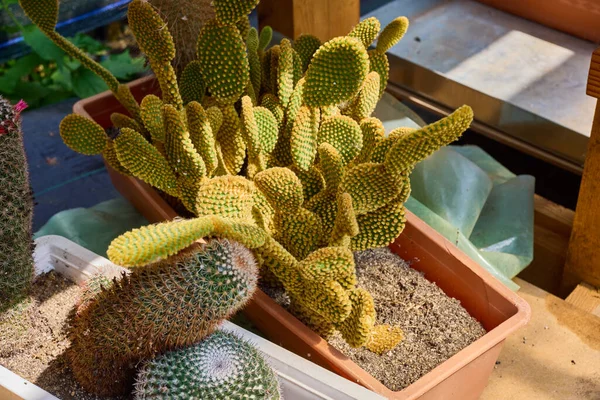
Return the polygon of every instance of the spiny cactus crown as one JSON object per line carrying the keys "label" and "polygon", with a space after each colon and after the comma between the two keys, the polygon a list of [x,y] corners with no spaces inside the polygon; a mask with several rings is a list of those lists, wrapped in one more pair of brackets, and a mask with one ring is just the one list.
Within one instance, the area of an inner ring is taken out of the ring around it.
{"label": "spiny cactus crown", "polygon": [[136,268],[128,275],[108,286],[104,286],[92,299],[86,299],[73,322],[70,334],[72,345],[67,353],[73,374],[86,390],[102,395],[118,395],[126,393],[131,389],[133,374],[132,366],[138,362],[177,348],[192,345],[212,333],[222,320],[228,318],[244,306],[252,296],[257,286],[258,273],[255,258],[247,248],[235,241],[222,240],[211,240],[205,244],[197,244],[178,254],[161,261]]}
{"label": "spiny cactus crown", "polygon": [[[334,38],[325,43],[307,34],[292,42],[287,39],[268,49],[271,30],[256,31],[249,27],[247,16],[258,0],[214,0],[216,18],[203,26],[197,42],[198,60],[189,64],[178,82],[169,61],[174,57],[169,31],[151,5],[141,0],[132,0],[129,16],[162,90],[162,99],[149,95],[130,119],[112,118],[122,133],[114,140],[105,138],[100,127],[69,116],[61,128],[61,135],[69,146],[84,153],[102,153],[116,170],[131,174],[177,199],[199,219],[149,227],[116,239],[109,254],[117,262],[134,265],[173,254],[204,235],[223,235],[252,246],[261,259],[263,272],[278,279],[292,299],[292,311],[324,335],[337,328],[350,344],[382,351],[383,344],[393,347],[402,336],[394,327],[378,327],[369,293],[356,291],[351,251],[388,245],[404,228],[404,205],[410,193],[409,174],[416,162],[459,137],[472,121],[472,111],[466,106],[438,122],[416,131],[398,130],[385,138],[381,122],[370,116],[384,91],[390,71],[386,52],[403,37],[409,20],[400,16],[380,32],[380,23],[372,17],[362,22],[346,36]],[[343,263],[329,254],[343,254]],[[368,48],[377,38],[377,47]]]}
{"label": "spiny cactus crown", "polygon": [[135,398],[140,400],[149,398],[160,399],[188,398],[207,399],[223,399],[240,400],[244,399],[277,400],[282,398],[276,374],[263,357],[252,345],[232,333],[221,331],[217,331],[197,344],[184,349],[172,351],[145,363],[138,374],[135,385]]}

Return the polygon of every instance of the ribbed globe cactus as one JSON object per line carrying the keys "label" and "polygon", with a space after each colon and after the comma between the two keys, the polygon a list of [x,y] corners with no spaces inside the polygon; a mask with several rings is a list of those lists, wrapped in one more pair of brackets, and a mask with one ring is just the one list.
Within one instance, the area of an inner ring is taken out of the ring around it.
{"label": "ribbed globe cactus", "polygon": [[91,299],[85,299],[85,306],[80,308],[73,322],[70,334],[72,344],[67,353],[71,368],[79,383],[88,391],[102,395],[126,394],[132,387],[135,363],[167,351],[196,343],[214,331],[220,322],[230,316],[246,304],[256,289],[258,273],[254,256],[247,248],[236,242],[225,240],[211,240],[206,244],[197,244],[176,255],[155,263],[135,268],[131,273],[109,287],[105,287]]}
{"label": "ribbed globe cactus", "polygon": [[28,106],[22,101],[13,106],[6,100],[0,96],[0,311],[5,309],[21,299],[26,293],[33,277],[33,262],[32,253],[33,247],[31,226],[32,222],[33,204],[32,192],[29,181],[28,166],[23,143],[23,135],[21,131],[20,112]]}
{"label": "ribbed globe cactus", "polygon": [[[375,17],[364,20],[347,35],[323,43],[307,33],[294,41],[286,39],[267,49],[272,33],[268,28],[258,32],[248,26],[248,17],[258,0],[214,0],[215,18],[204,25],[197,40],[197,59],[186,66],[178,81],[171,65],[176,53],[171,34],[156,10],[147,1],[133,0],[128,11],[131,26],[153,69],[162,91],[162,98],[149,94],[139,106],[118,87],[109,86],[130,112],[130,118],[118,115],[112,119],[121,134],[110,138],[97,123],[69,115],[61,126],[61,136],[72,149],[88,154],[102,154],[115,170],[135,176],[177,200],[199,219],[188,221],[187,237],[178,236],[175,245],[163,234],[164,246],[148,245],[146,235],[182,230],[175,225],[152,226],[117,240],[110,256],[116,262],[136,263],[159,254],[173,254],[208,232],[245,238],[260,237],[260,243],[249,241],[259,259],[263,277],[282,285],[290,296],[292,312],[324,336],[337,329],[350,344],[382,352],[396,345],[402,336],[400,328],[378,325],[372,298],[366,291],[356,289],[352,251],[388,245],[401,233],[404,226],[404,204],[410,193],[409,174],[416,163],[460,136],[468,128],[473,117],[471,108],[464,106],[442,120],[418,130],[399,128],[385,135],[382,122],[371,115],[387,84],[390,69],[386,52],[400,40],[408,28],[408,20],[401,16],[382,29]],[[50,38],[70,49],[53,29],[56,0],[20,1],[25,10]],[[222,229],[217,219],[225,217],[235,221],[235,228]],[[112,83],[101,68],[86,61],[88,66]]]}
{"label": "ribbed globe cactus", "polygon": [[282,398],[276,374],[256,348],[246,341],[229,332],[219,330],[207,337],[199,343],[190,347],[166,353],[144,364],[137,375],[135,385],[135,399],[171,399],[184,398],[222,400],[241,400],[245,399],[268,400],[278,400]]}

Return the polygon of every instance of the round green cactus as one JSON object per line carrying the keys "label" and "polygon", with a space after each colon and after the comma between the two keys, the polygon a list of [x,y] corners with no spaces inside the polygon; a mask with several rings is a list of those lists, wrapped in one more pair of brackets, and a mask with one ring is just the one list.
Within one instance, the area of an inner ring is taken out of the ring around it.
{"label": "round green cactus", "polygon": [[276,374],[256,348],[246,341],[229,332],[217,331],[194,346],[167,353],[145,363],[138,374],[135,385],[135,399],[165,399],[187,398],[221,400],[241,400],[245,399],[268,400],[277,400],[282,398]]}

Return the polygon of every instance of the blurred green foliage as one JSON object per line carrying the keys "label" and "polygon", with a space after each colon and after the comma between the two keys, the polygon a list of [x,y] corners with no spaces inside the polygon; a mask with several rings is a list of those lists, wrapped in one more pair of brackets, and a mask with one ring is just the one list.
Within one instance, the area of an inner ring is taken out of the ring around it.
{"label": "blurred green foliage", "polygon": [[[57,102],[74,96],[85,98],[109,89],[105,83],[97,76],[68,55],[51,41],[34,25],[22,26],[16,23],[14,27],[9,28],[21,31],[24,40],[32,49],[31,53],[23,57],[0,64],[0,94],[13,101],[23,99],[33,108]],[[119,54],[109,54],[109,48],[89,35],[80,33],[68,39],[73,43],[97,60],[120,80],[125,81],[133,79],[147,70],[144,57],[132,57],[127,49]],[[10,13],[8,6],[19,0],[0,0],[0,10]]]}

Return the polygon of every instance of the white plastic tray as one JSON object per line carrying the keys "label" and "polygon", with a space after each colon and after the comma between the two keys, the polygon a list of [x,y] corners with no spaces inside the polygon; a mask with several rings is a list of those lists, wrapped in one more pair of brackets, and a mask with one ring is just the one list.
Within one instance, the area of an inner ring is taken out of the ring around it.
{"label": "white plastic tray", "polygon": [[[226,320],[222,325],[221,329],[234,332],[254,344],[267,358],[276,371],[282,385],[284,400],[311,400],[315,399],[332,400],[381,400],[385,398],[290,352]],[[77,283],[81,283],[97,273],[111,277],[120,275],[125,269],[60,236],[50,235],[36,239],[36,249],[34,254],[36,274],[47,272],[53,269]],[[0,367],[0,400],[59,400],[54,396],[1,366]]]}

